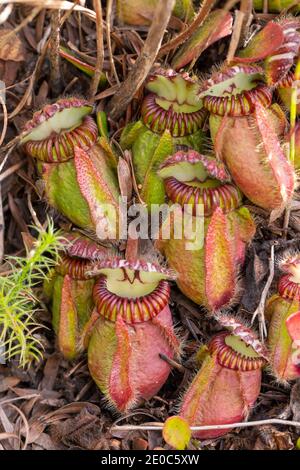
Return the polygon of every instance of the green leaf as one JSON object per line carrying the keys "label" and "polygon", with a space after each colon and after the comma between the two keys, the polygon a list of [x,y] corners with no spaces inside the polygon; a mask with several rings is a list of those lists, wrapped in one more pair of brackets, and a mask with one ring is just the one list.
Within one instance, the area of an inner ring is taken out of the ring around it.
{"label": "green leaf", "polygon": [[121,135],[120,140],[120,144],[123,150],[124,149],[130,149],[142,130],[146,131],[147,129],[142,122],[143,121],[138,121],[133,123],[129,123],[124,129]]}
{"label": "green leaf", "polygon": [[[69,49],[61,46],[59,49],[59,53],[61,57],[65,59],[70,63],[90,77],[93,77],[95,72],[95,67],[82,61],[81,59],[77,58],[73,52]],[[105,74],[101,73],[99,80],[99,85],[102,89],[107,83],[107,79]]]}
{"label": "green leaf", "polygon": [[154,152],[151,159],[148,163],[147,171],[145,175],[145,180],[144,185],[147,186],[151,173],[156,175],[160,165],[162,164],[165,159],[173,153],[173,141],[170,132],[166,129],[160,138],[159,143]]}
{"label": "green leaf", "polygon": [[187,136],[174,138],[174,145],[186,145],[199,152],[201,152],[203,147],[203,144],[205,140],[205,135],[201,128],[194,133],[190,135]]}
{"label": "green leaf", "polygon": [[100,136],[108,138],[109,136],[108,128],[107,117],[106,113],[103,111],[99,111],[96,116],[98,129],[99,130]]}
{"label": "green leaf", "polygon": [[167,419],[164,425],[163,430],[163,437],[167,444],[168,444],[177,450],[184,450],[187,446],[191,438],[191,431],[188,422],[184,419],[179,416],[174,416]]}
{"label": "green leaf", "polygon": [[189,22],[193,19],[194,13],[195,13],[193,5],[193,0],[176,0],[175,5],[173,10],[173,14],[178,17]]}
{"label": "green leaf", "polygon": [[148,205],[153,204],[160,204],[164,202],[165,194],[163,180],[156,174],[160,165],[167,157],[173,153],[174,149],[174,142],[169,131],[167,130],[160,136],[149,130],[148,131],[140,135],[134,144],[133,149],[133,162],[136,174],[137,182],[142,185],[141,197]]}

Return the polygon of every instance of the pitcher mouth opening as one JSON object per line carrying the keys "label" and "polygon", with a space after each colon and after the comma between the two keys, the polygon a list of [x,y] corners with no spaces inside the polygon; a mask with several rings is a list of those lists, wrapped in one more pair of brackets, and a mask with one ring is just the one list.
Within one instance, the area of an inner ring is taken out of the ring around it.
{"label": "pitcher mouth opening", "polygon": [[263,83],[263,71],[260,67],[241,65],[236,65],[220,71],[213,74],[211,78],[204,82],[200,87],[199,97],[203,100],[203,106],[211,113],[222,116],[226,115],[233,117],[244,116],[254,113],[256,104],[258,103],[265,107],[270,107],[272,100],[272,92],[268,86]]}
{"label": "pitcher mouth opening", "polygon": [[285,273],[280,279],[278,285],[278,291],[281,297],[288,300],[300,300],[300,253],[297,252],[293,254],[288,253],[280,260],[279,265],[280,269]]}
{"label": "pitcher mouth opening", "polygon": [[69,275],[72,279],[79,280],[85,280],[90,279],[87,273],[91,267],[91,261],[73,257],[67,255],[63,255],[58,266],[56,268],[56,272],[62,276]]}
{"label": "pitcher mouth opening", "polygon": [[159,281],[154,289],[149,292],[146,286],[142,284],[137,288],[129,284],[126,286],[128,294],[131,290],[131,297],[121,296],[111,290],[112,286],[111,282],[108,289],[108,281],[106,276],[101,276],[97,281],[94,287],[93,295],[97,311],[100,315],[109,320],[115,322],[119,315],[126,323],[133,324],[145,322],[154,318],[168,305],[170,294],[170,288],[169,283],[165,280]]}
{"label": "pitcher mouth opening", "polygon": [[199,110],[191,111],[192,106],[188,112],[179,111],[180,107],[179,105],[175,106],[175,103],[168,103],[168,107],[166,108],[166,103],[162,100],[158,100],[154,94],[150,94],[144,99],[141,110],[142,119],[145,125],[155,133],[162,134],[167,128],[173,137],[183,137],[197,132],[202,126],[207,112],[201,107]]}
{"label": "pitcher mouth opening", "polygon": [[295,75],[294,71],[290,71],[278,82],[277,87],[278,88],[288,88],[288,89],[292,87],[295,81]]}
{"label": "pitcher mouth opening", "polygon": [[192,215],[197,215],[197,209],[199,205],[203,206],[204,216],[211,216],[216,209],[220,207],[226,213],[237,208],[241,205],[241,194],[236,186],[230,183],[230,177],[223,163],[218,161],[212,156],[202,155],[195,151],[191,150],[186,152],[180,151],[171,156],[162,164],[158,173],[164,180],[166,193],[169,199],[174,203],[178,203],[183,207],[187,205],[191,206]]}
{"label": "pitcher mouth opening", "polygon": [[24,129],[25,135],[21,142],[24,146],[26,152],[29,156],[48,163],[64,162],[74,157],[74,151],[75,147],[79,147],[83,149],[88,149],[96,142],[98,134],[97,125],[89,114],[91,113],[93,108],[84,100],[73,98],[63,98],[52,104],[47,105],[42,109],[34,114],[33,118],[27,123]]}
{"label": "pitcher mouth opening", "polygon": [[142,119],[145,125],[154,132],[162,134],[167,128],[173,137],[183,137],[194,133],[202,127],[206,113],[201,100],[197,96],[198,85],[190,79],[174,72],[163,71],[150,77],[146,86],[147,90],[150,92],[144,99],[141,110]]}
{"label": "pitcher mouth opening", "polygon": [[204,216],[211,216],[218,207],[222,208],[223,212],[227,213],[237,208],[241,205],[241,196],[239,190],[234,186],[230,184],[223,184],[209,179],[202,183],[198,181],[194,181],[187,183],[180,182],[174,178],[167,178],[165,181],[165,190],[170,200],[174,203],[178,203],[183,207],[186,205],[192,205],[192,215],[197,216],[197,205],[203,205],[204,212]]}
{"label": "pitcher mouth opening", "polygon": [[251,345],[246,343],[240,337],[230,333],[226,332],[216,335],[209,344],[209,351],[213,354],[217,354],[217,359],[220,365],[229,369],[243,372],[256,370],[261,368],[266,362],[265,358],[259,355],[259,354]]}

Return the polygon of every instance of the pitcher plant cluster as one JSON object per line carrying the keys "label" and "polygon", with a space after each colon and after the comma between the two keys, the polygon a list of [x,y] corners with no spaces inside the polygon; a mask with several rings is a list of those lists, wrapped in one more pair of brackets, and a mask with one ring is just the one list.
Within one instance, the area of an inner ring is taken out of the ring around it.
{"label": "pitcher plant cluster", "polygon": [[[39,176],[41,193],[48,203],[72,223],[74,228],[64,235],[59,258],[44,284],[44,294],[51,307],[58,350],[70,361],[86,350],[90,373],[103,395],[108,406],[121,413],[127,412],[157,394],[170,375],[172,360],[180,361],[184,348],[173,319],[170,304],[170,287],[175,282],[182,293],[199,306],[199,312],[219,321],[219,332],[196,354],[197,372],[178,404],[178,415],[186,420],[190,426],[228,424],[246,419],[260,392],[262,371],[265,367],[276,379],[285,383],[300,377],[300,253],[288,254],[277,264],[282,273],[277,290],[268,300],[265,313],[269,326],[267,342],[263,344],[246,320],[230,313],[240,300],[243,289],[243,270],[247,248],[255,236],[256,225],[246,200],[268,212],[272,221],[281,216],[291,203],[297,186],[296,172],[300,167],[300,126],[290,129],[286,111],[291,105],[292,90],[297,86],[295,72],[300,46],[300,18],[296,16],[280,16],[261,27],[231,61],[200,77],[182,69],[194,59],[192,52],[199,51],[202,35],[206,35],[219,16],[218,10],[210,15],[196,36],[191,38],[195,49],[182,46],[172,59],[171,68],[156,68],[148,75],[137,120],[126,125],[116,146],[97,124],[93,106],[81,97],[64,97],[36,112],[23,129],[21,144],[28,157],[34,159]],[[150,18],[157,2],[149,2],[149,11],[145,12],[145,2],[118,0],[118,13],[127,24],[142,24]],[[124,155],[131,155],[134,194],[125,193],[118,169]],[[193,17],[193,3],[176,0],[174,15],[187,20]],[[194,433],[194,437],[202,439],[217,437],[229,431],[213,430]],[[231,34],[232,16],[228,12],[223,21],[223,35]],[[276,11],[290,2],[270,0],[270,9]],[[289,160],[291,132],[295,138],[294,164]],[[141,250],[141,239],[147,239],[151,247],[146,253]],[[263,1],[254,1],[256,9],[262,8]],[[221,31],[214,39],[222,38]]]}

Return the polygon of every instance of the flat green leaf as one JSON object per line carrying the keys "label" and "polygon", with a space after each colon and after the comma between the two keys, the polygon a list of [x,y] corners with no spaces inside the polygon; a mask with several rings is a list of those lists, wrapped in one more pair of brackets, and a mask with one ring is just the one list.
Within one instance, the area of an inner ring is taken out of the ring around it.
{"label": "flat green leaf", "polygon": [[[82,61],[82,60],[75,56],[75,54],[69,49],[61,46],[59,49],[59,53],[61,57],[65,59],[70,63],[90,77],[93,77],[95,72],[95,67]],[[107,83],[107,79],[105,74],[101,73],[99,80],[99,85],[102,89]]]}
{"label": "flat green leaf", "polygon": [[137,182],[142,185],[141,198],[148,204],[160,204],[164,202],[165,194],[163,181],[158,177],[157,172],[160,165],[167,157],[173,153],[174,149],[174,143],[171,135],[169,131],[165,130],[161,137],[149,130],[145,133],[140,135],[139,139],[135,143],[133,147],[133,161],[136,174]]}
{"label": "flat green leaf", "polygon": [[124,129],[121,135],[120,140],[120,144],[123,150],[124,149],[130,149],[137,138],[139,134],[142,130],[146,131],[147,129],[142,122],[143,121],[138,121],[134,123],[129,123]]}
{"label": "flat green leaf", "polygon": [[98,129],[101,136],[108,138],[109,136],[107,118],[106,113],[103,111],[99,111],[96,116]]}

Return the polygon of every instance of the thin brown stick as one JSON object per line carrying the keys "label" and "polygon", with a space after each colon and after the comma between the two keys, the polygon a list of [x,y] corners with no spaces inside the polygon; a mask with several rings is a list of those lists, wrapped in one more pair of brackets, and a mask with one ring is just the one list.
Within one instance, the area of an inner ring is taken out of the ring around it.
{"label": "thin brown stick", "polygon": [[73,6],[73,7],[66,11],[62,17],[61,18],[60,23],[61,28],[62,26],[72,13],[75,9],[76,5],[78,4],[80,0],[75,0]]}
{"label": "thin brown stick", "polygon": [[162,47],[159,53],[159,57],[164,56],[172,50],[177,47],[188,39],[203,23],[216,2],[216,0],[205,0],[200,8],[198,13],[196,17],[192,23],[183,32],[178,35],[172,40]]}
{"label": "thin brown stick", "polygon": [[227,63],[230,64],[233,58],[234,57],[239,44],[245,15],[241,10],[235,10],[235,19],[233,28],[233,32],[231,38],[230,44],[227,56]]}
{"label": "thin brown stick", "polygon": [[18,145],[20,139],[19,136],[13,139],[7,144],[2,148],[3,153],[6,152],[0,164],[0,175],[10,155],[13,151],[16,146],[17,145]]}
{"label": "thin brown stick", "polygon": [[[300,427],[300,422],[274,418],[269,419],[261,420],[246,422],[239,422],[230,424],[199,426],[190,426],[191,431],[200,431],[224,429],[241,428],[252,427],[264,425],[271,425],[275,424],[296,427]],[[132,425],[114,426],[110,429],[111,432],[122,431],[130,431],[134,430],[149,431],[162,431],[163,427],[163,423],[157,423],[154,425]]]}
{"label": "thin brown stick", "polygon": [[60,68],[60,56],[59,52],[60,40],[60,30],[61,14],[60,10],[56,10],[52,13],[50,22],[51,26],[51,32],[49,41],[48,54],[50,62],[50,83],[52,92],[55,97],[59,95],[62,89],[61,77]]}
{"label": "thin brown stick", "polygon": [[19,440],[19,437],[16,435],[12,433],[8,433],[4,432],[5,433],[0,433],[0,440],[11,439],[15,439]]}
{"label": "thin brown stick", "polygon": [[99,82],[103,67],[104,57],[103,34],[103,26],[102,9],[101,0],[93,0],[93,4],[96,15],[96,30],[97,52],[97,58],[95,67],[95,71],[91,82],[90,91],[90,98],[93,100],[97,92]]}
{"label": "thin brown stick", "polygon": [[96,20],[96,16],[94,11],[88,8],[84,7],[80,5],[75,5],[75,8],[73,2],[65,0],[42,0],[43,5],[41,8],[41,0],[0,0],[0,5],[10,3],[14,4],[15,3],[36,6],[42,9],[52,9],[71,10],[76,9],[74,10],[82,12],[85,14],[91,19],[95,21]]}
{"label": "thin brown stick", "polygon": [[271,252],[269,260],[269,276],[262,292],[261,297],[259,304],[252,317],[251,323],[252,325],[257,315],[259,319],[259,327],[261,340],[264,341],[264,337],[267,336],[267,331],[266,327],[264,314],[266,301],[268,293],[274,277],[275,266],[274,251],[274,244],[271,247]]}
{"label": "thin brown stick", "polygon": [[[0,264],[2,264],[4,255],[4,216],[3,209],[2,198],[1,183],[0,185]],[[1,146],[5,137],[7,129],[8,117],[6,105],[4,99],[0,93],[0,102],[2,106],[3,110],[3,126],[1,135],[0,140],[0,146]],[[2,166],[1,164],[1,171],[6,160],[5,160],[3,164]]]}
{"label": "thin brown stick", "polygon": [[145,206],[145,202],[141,198],[138,186],[135,175],[134,167],[133,166],[132,155],[130,151],[126,150],[124,152],[124,157],[130,168],[131,172],[133,188],[136,194],[139,203]]}
{"label": "thin brown stick", "polygon": [[108,0],[107,2],[106,15],[106,24],[107,30],[106,28],[107,40],[107,45],[109,54],[109,58],[111,66],[111,69],[118,85],[120,85],[120,83],[117,72],[115,66],[112,50],[111,39],[111,24],[112,10],[113,0]]}
{"label": "thin brown stick", "polygon": [[13,165],[7,169],[7,170],[0,174],[0,183],[12,174],[14,173],[23,166],[25,165],[25,161],[21,161]]}
{"label": "thin brown stick", "polygon": [[252,10],[253,12],[253,0],[241,0],[241,4],[240,9],[244,14],[244,18],[241,35],[240,41],[240,45],[248,36],[250,27],[253,17]]}
{"label": "thin brown stick", "polygon": [[31,186],[27,192],[27,200],[28,208],[31,214],[31,216],[36,227],[37,227],[41,230],[43,230],[43,228],[37,216],[36,212],[33,207],[31,199],[31,195],[32,189]]}
{"label": "thin brown stick", "polygon": [[[215,0],[205,0],[196,17],[190,26],[172,40],[162,47],[159,53],[159,57],[164,56],[172,50],[176,48],[187,40],[204,22],[216,2]],[[223,12],[220,16],[219,20],[221,24],[225,15],[239,0],[228,0],[223,8]]]}
{"label": "thin brown stick", "polygon": [[35,8],[34,8],[30,14],[16,27],[6,34],[1,37],[0,42],[0,48],[14,35],[18,32],[35,18],[40,12],[43,8],[43,7],[39,6]]}
{"label": "thin brown stick", "polygon": [[[30,78],[30,80],[27,88],[21,100],[17,106],[11,114],[10,112],[9,119],[11,119],[20,113],[20,112],[26,104],[28,99],[30,99],[31,95],[35,82],[37,76],[44,60],[45,58],[48,45],[48,41],[44,45],[40,55],[37,61],[33,72]],[[16,141],[20,139],[21,136],[16,137]],[[10,142],[13,143],[13,141]]]}
{"label": "thin brown stick", "polygon": [[3,97],[0,92],[0,103],[3,109],[3,125],[0,140],[0,146],[1,146],[4,140],[7,130],[8,119],[8,115],[6,105]]}
{"label": "thin brown stick", "polygon": [[6,404],[21,400],[28,400],[32,398],[39,397],[42,395],[39,393],[33,393],[35,394],[24,395],[17,397],[6,399],[0,400],[0,406],[2,406]]}
{"label": "thin brown stick", "polygon": [[122,84],[117,92],[112,99],[109,108],[111,119],[118,119],[126,109],[136,92],[144,82],[157,56],[163,37],[166,28],[170,19],[175,0],[167,0],[164,2],[159,2],[156,8],[152,23],[148,33],[148,35],[140,55],[129,73],[127,78]]}
{"label": "thin brown stick", "polygon": [[168,363],[171,367],[176,369],[182,373],[184,373],[186,369],[185,367],[167,356],[165,354],[161,353],[160,352],[159,356],[161,359]]}
{"label": "thin brown stick", "polygon": [[270,0],[263,0],[263,12],[264,14],[268,13],[268,1]]}

